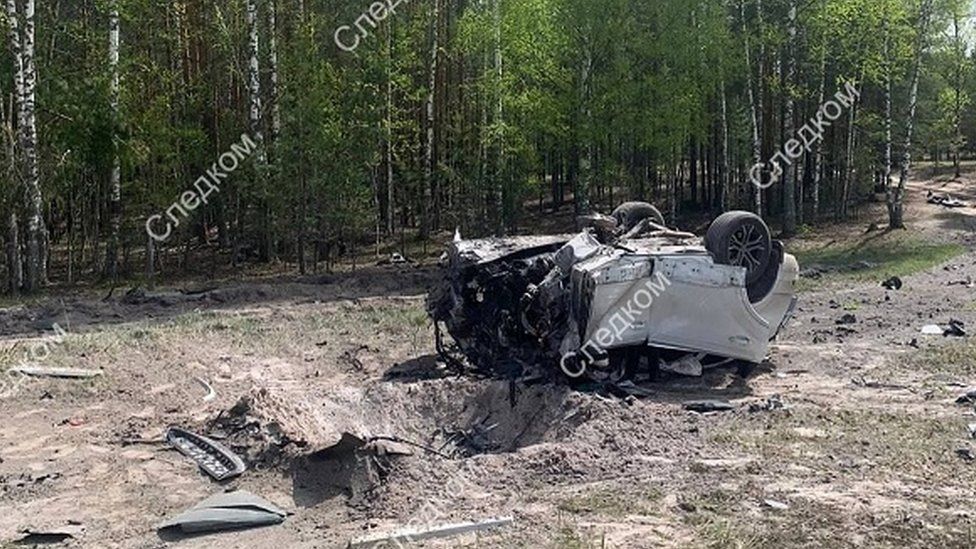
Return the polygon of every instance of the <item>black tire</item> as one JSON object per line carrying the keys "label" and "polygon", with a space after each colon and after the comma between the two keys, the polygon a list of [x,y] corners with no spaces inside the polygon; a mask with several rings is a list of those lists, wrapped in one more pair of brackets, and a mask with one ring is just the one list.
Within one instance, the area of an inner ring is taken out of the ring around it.
{"label": "black tire", "polygon": [[767,297],[772,291],[779,276],[780,268],[784,260],[784,256],[785,252],[782,243],[778,241],[773,241],[772,247],[771,259],[761,277],[755,282],[747,286],[747,291],[750,303],[757,303]]}
{"label": "black tire", "polygon": [[643,220],[650,219],[655,223],[665,226],[665,221],[663,216],[659,210],[651,204],[644,202],[626,202],[617,207],[611,215],[617,222],[618,226],[622,231],[626,232],[630,230]]}
{"label": "black tire", "polygon": [[713,221],[706,234],[704,244],[717,263],[747,268],[746,285],[748,286],[758,281],[763,276],[770,261],[772,250],[772,242],[769,228],[761,218],[753,213],[741,211],[732,211],[721,215]]}

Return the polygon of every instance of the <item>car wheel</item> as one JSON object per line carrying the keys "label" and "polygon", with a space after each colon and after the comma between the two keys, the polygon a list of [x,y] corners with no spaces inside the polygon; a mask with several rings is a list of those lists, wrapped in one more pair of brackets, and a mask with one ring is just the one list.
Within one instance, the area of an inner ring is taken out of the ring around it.
{"label": "car wheel", "polygon": [[611,215],[617,222],[618,227],[625,232],[630,230],[643,220],[650,219],[656,224],[664,226],[665,222],[664,217],[658,209],[649,203],[643,202],[628,202],[622,204],[615,209]]}
{"label": "car wheel", "polygon": [[761,278],[770,261],[772,243],[769,228],[761,218],[753,213],[741,211],[726,212],[714,220],[706,233],[705,246],[717,263],[735,266],[746,267],[746,284],[751,285]]}
{"label": "car wheel", "polygon": [[771,293],[774,288],[779,276],[780,268],[783,262],[785,252],[782,243],[778,241],[773,241],[772,247],[771,257],[766,269],[758,280],[747,286],[747,293],[751,303],[757,303],[763,300]]}

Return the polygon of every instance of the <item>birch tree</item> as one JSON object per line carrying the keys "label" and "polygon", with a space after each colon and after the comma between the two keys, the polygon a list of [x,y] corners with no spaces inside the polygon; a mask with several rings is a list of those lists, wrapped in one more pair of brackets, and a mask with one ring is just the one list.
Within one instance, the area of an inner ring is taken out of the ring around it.
{"label": "birch tree", "polygon": [[247,73],[249,108],[248,125],[251,139],[256,143],[255,178],[257,185],[257,194],[263,198],[261,202],[263,226],[260,230],[261,238],[261,244],[260,248],[262,259],[269,260],[272,252],[270,218],[266,195],[268,190],[263,183],[266,172],[266,162],[264,138],[262,127],[262,105],[260,79],[259,48],[259,31],[258,0],[247,0],[248,58],[248,68]]}
{"label": "birch tree", "polygon": [[[746,21],[745,0],[740,0],[740,8],[741,28],[744,44],[746,71],[746,87],[748,98],[751,127],[752,163],[755,167],[762,164],[762,144],[760,131],[761,125],[758,102],[761,96],[762,70],[759,75],[757,90],[753,89],[752,67],[749,34]],[[754,199],[753,208],[758,215],[762,216],[762,189],[753,184],[751,188]]]}
{"label": "birch tree", "polygon": [[432,228],[432,217],[433,201],[437,199],[437,191],[435,181],[435,108],[439,38],[439,0],[433,0],[431,22],[431,45],[427,84],[428,88],[425,103],[424,187],[423,192],[421,236],[426,240]]}
{"label": "birch tree", "polygon": [[[788,8],[788,18],[787,67],[785,85],[786,102],[784,115],[784,133],[786,139],[794,139],[794,113],[795,103],[793,95],[793,88],[796,76],[797,28],[797,0],[790,0]],[[785,169],[783,188],[784,213],[783,230],[785,236],[791,236],[796,233],[797,225],[796,202],[796,167],[792,165]]]}
{"label": "birch tree", "polygon": [[904,197],[905,189],[912,165],[912,150],[918,104],[918,93],[924,53],[927,43],[930,19],[932,15],[933,5],[933,0],[921,0],[916,27],[916,35],[908,105],[908,113],[906,122],[904,147],[901,162],[897,187],[893,189],[888,184],[887,205],[889,217],[889,228],[896,229],[904,228]]}
{"label": "birch tree", "polygon": [[37,78],[35,56],[35,0],[25,0],[23,6],[23,32],[19,28],[20,17],[15,0],[7,0],[6,7],[9,31],[15,64],[15,82],[19,124],[18,133],[22,166],[18,172],[24,186],[26,202],[27,222],[27,248],[25,290],[29,292],[37,291],[46,281],[46,230],[43,214],[43,200],[40,185],[40,175],[38,161],[38,141],[35,104]]}
{"label": "birch tree", "polygon": [[119,22],[118,0],[113,0],[110,8],[109,19],[109,36],[108,61],[110,76],[109,100],[112,117],[113,134],[112,139],[112,164],[109,185],[110,236],[106,247],[105,264],[105,276],[113,282],[117,280],[119,263],[118,258],[122,214],[121,191],[121,165],[119,151],[119,142],[118,127],[120,122],[119,109],[120,83],[118,66],[119,62],[120,33]]}

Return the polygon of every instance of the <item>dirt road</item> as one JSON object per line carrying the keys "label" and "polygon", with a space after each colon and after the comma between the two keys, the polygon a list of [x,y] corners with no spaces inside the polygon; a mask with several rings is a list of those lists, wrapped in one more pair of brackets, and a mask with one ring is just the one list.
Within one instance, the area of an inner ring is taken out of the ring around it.
{"label": "dirt road", "polygon": [[[976,202],[972,178],[963,184],[934,181],[913,184],[907,218],[915,220],[907,232],[866,231],[870,222],[883,220],[879,207],[861,214],[861,222],[790,242],[815,280],[805,280],[798,316],[774,347],[770,361],[748,372],[722,368],[701,379],[676,378],[644,385],[653,396],[626,400],[549,384],[524,385],[450,376],[434,358],[433,337],[423,310],[424,286],[436,276],[433,269],[383,267],[355,276],[282,280],[152,293],[120,293],[107,301],[85,295],[53,299],[0,311],[0,369],[15,366],[32,347],[42,365],[100,369],[104,375],[89,381],[27,379],[0,402],[0,546],[52,528],[73,527],[65,547],[342,547],[352,537],[417,522],[439,524],[512,514],[515,525],[489,533],[426,544],[431,547],[848,547],[974,547],[976,466],[964,449],[976,450],[966,425],[976,422],[973,406],[954,402],[976,379],[976,344],[973,339],[922,335],[921,326],[959,320],[976,334],[976,208],[952,210],[925,203],[930,189]],[[247,489],[294,513],[280,526],[191,538],[156,533],[155,525],[209,495],[231,486]],[[256,466],[224,487],[212,482],[187,459],[158,442],[170,424],[221,434]],[[414,455],[377,463],[314,453],[344,429],[398,437],[438,451],[437,455],[414,446]],[[704,414],[685,411],[680,402],[695,398],[725,398],[737,406],[732,412]],[[250,407],[244,431],[232,431],[233,409],[245,396]],[[901,290],[886,290],[880,283],[893,274],[903,278]],[[215,388],[216,398],[206,402],[203,381]],[[51,331],[55,322],[69,333],[62,337]]]}

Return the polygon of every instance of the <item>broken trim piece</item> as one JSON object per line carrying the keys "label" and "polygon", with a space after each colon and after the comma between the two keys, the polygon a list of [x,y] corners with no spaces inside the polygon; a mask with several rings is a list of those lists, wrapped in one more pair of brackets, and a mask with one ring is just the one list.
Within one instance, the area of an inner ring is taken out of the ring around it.
{"label": "broken trim piece", "polygon": [[12,372],[34,377],[47,377],[69,379],[88,379],[101,376],[103,371],[99,370],[72,368],[29,366],[19,366],[9,369]]}
{"label": "broken trim piece", "polygon": [[450,537],[476,532],[496,527],[507,526],[513,523],[514,519],[510,517],[506,517],[486,519],[482,521],[451,524],[426,528],[407,528],[396,531],[371,535],[352,540],[347,544],[347,549],[381,547],[387,544],[394,544],[399,545],[403,543],[415,542],[430,539]]}
{"label": "broken trim piece", "polygon": [[179,452],[195,461],[205,472],[217,481],[221,481],[238,476],[246,470],[246,466],[242,459],[223,445],[207,437],[176,427],[171,427],[166,433],[166,440],[176,448]]}

